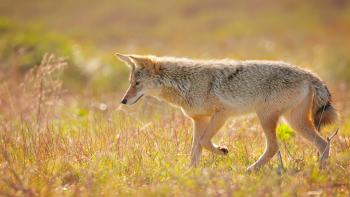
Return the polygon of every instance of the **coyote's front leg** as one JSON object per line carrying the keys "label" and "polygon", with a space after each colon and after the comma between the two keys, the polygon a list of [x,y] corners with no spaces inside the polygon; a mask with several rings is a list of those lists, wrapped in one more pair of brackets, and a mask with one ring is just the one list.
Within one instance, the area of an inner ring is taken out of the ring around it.
{"label": "coyote's front leg", "polygon": [[225,122],[227,118],[227,117],[226,113],[222,112],[217,112],[212,115],[209,121],[209,117],[193,117],[194,125],[194,130],[192,147],[191,158],[191,166],[194,166],[198,165],[201,156],[202,150],[203,147],[212,152],[218,154],[223,155],[227,155],[229,150],[225,147],[219,146],[211,142],[212,137],[216,134]]}
{"label": "coyote's front leg", "polygon": [[223,155],[227,155],[228,151],[227,147],[219,146],[211,142],[211,140],[214,136],[220,129],[223,126],[227,119],[227,113],[224,111],[217,111],[211,116],[210,120],[201,137],[200,138],[200,142],[201,146],[210,151],[217,154]]}
{"label": "coyote's front leg", "polygon": [[202,116],[200,117],[193,117],[193,136],[191,154],[191,159],[190,166],[196,167],[199,163],[202,152],[202,147],[200,143],[200,138],[203,134],[204,131],[207,126],[209,121],[209,117]]}

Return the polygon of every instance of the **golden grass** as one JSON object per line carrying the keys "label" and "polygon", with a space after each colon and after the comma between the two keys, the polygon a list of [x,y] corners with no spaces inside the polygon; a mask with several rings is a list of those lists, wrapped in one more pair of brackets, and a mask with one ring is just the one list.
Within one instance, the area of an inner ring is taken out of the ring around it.
{"label": "golden grass", "polygon": [[[260,156],[264,147],[263,134],[254,117],[244,117],[230,120],[214,140],[218,143],[227,145],[230,151],[227,157],[214,155],[205,151],[200,166],[196,168],[188,168],[192,133],[191,122],[183,117],[179,111],[151,99],[145,99],[134,106],[126,108],[118,108],[118,101],[113,98],[103,99],[104,102],[79,95],[62,95],[62,89],[56,77],[65,63],[61,59],[50,56],[46,56],[40,65],[36,67],[27,76],[24,81],[11,79],[5,76],[1,85],[0,146],[0,195],[7,196],[185,196],[292,196],[298,195],[350,196],[350,116],[345,116],[340,127],[340,132],[332,144],[332,156],[329,167],[322,171],[318,170],[316,151],[313,147],[298,136],[290,133],[288,126],[279,127],[280,144],[286,171],[281,174],[277,173],[276,157],[263,169],[257,173],[247,174],[244,169]],[[327,127],[323,136],[329,135],[335,127]]]}

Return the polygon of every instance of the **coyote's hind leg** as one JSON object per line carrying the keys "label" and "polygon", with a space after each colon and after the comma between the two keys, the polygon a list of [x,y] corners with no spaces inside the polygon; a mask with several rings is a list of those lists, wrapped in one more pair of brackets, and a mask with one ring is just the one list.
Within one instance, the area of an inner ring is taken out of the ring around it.
{"label": "coyote's hind leg", "polygon": [[258,169],[268,162],[276,153],[278,149],[278,145],[276,135],[276,126],[279,118],[279,114],[277,113],[270,113],[258,112],[258,117],[262,126],[266,139],[266,146],[264,152],[257,161],[247,168],[247,171],[253,171]]}
{"label": "coyote's hind leg", "polygon": [[316,146],[318,150],[323,156],[322,160],[320,160],[320,165],[322,168],[325,164],[325,163],[329,156],[330,152],[329,146],[327,146],[327,141],[322,138],[317,131],[314,125],[313,125],[311,113],[313,98],[313,93],[311,90],[308,95],[295,107],[286,114],[285,117],[289,123],[292,128],[299,133],[306,139],[314,145]]}

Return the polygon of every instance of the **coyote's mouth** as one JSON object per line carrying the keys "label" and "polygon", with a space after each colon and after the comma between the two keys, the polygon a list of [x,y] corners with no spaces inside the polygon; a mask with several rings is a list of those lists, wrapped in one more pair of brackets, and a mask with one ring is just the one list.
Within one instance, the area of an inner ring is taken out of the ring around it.
{"label": "coyote's mouth", "polygon": [[134,104],[140,99],[144,96],[143,95],[142,93],[133,103]]}

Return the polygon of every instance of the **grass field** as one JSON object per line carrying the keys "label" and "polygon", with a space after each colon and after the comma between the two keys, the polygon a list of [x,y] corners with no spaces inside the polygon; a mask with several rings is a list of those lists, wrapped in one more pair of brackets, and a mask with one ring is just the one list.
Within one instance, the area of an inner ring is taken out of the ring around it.
{"label": "grass field", "polygon": [[[285,124],[279,127],[278,132],[285,170],[282,174],[278,173],[276,159],[259,172],[250,174],[245,172],[246,167],[259,157],[264,147],[263,133],[254,117],[245,117],[231,120],[214,140],[229,147],[230,153],[227,157],[217,156],[205,152],[201,164],[198,168],[188,168],[192,129],[190,121],[185,119],[178,110],[172,109],[151,99],[147,99],[129,108],[120,108],[115,99],[109,98],[102,102],[81,95],[60,99],[62,93],[59,83],[50,76],[49,71],[59,71],[62,65],[60,61],[50,57],[32,74],[27,75],[27,84],[20,87],[12,87],[10,78],[2,87],[2,94],[2,107],[6,105],[8,111],[3,110],[1,118],[1,136],[0,195],[13,196],[82,196],[173,196],[247,196],[275,196],[314,195],[330,196],[336,194],[340,196],[348,196],[350,183],[350,150],[350,116],[345,117],[340,127],[340,134],[335,139],[332,145],[332,158],[327,169],[320,171],[318,167],[316,150],[296,135]],[[330,135],[335,127],[328,127],[324,135]],[[15,95],[20,93],[21,97]]]}
{"label": "grass field", "polygon": [[[281,1],[269,0],[263,3],[248,1],[171,1],[154,1],[151,8],[148,1],[64,1],[60,4],[54,1],[2,1],[0,9],[0,196],[350,196],[350,76],[350,4],[346,1],[309,1],[299,4],[291,0]],[[120,106],[119,101],[127,85],[128,69],[113,57],[113,52],[120,52],[165,55],[190,56],[200,58],[276,59],[288,61],[313,70],[328,83],[333,94],[335,104],[341,115],[341,121],[336,125],[326,127],[321,134],[328,137],[339,127],[339,132],[332,142],[331,158],[327,169],[319,170],[317,150],[282,122],[277,130],[285,171],[279,172],[276,158],[258,172],[246,173],[246,168],[257,159],[263,151],[265,143],[263,133],[254,115],[231,118],[214,139],[217,143],[228,146],[229,156],[218,156],[204,151],[200,166],[196,168],[189,168],[189,158],[192,136],[192,123],[182,115],[181,111],[152,98],[145,98],[133,106]]]}

